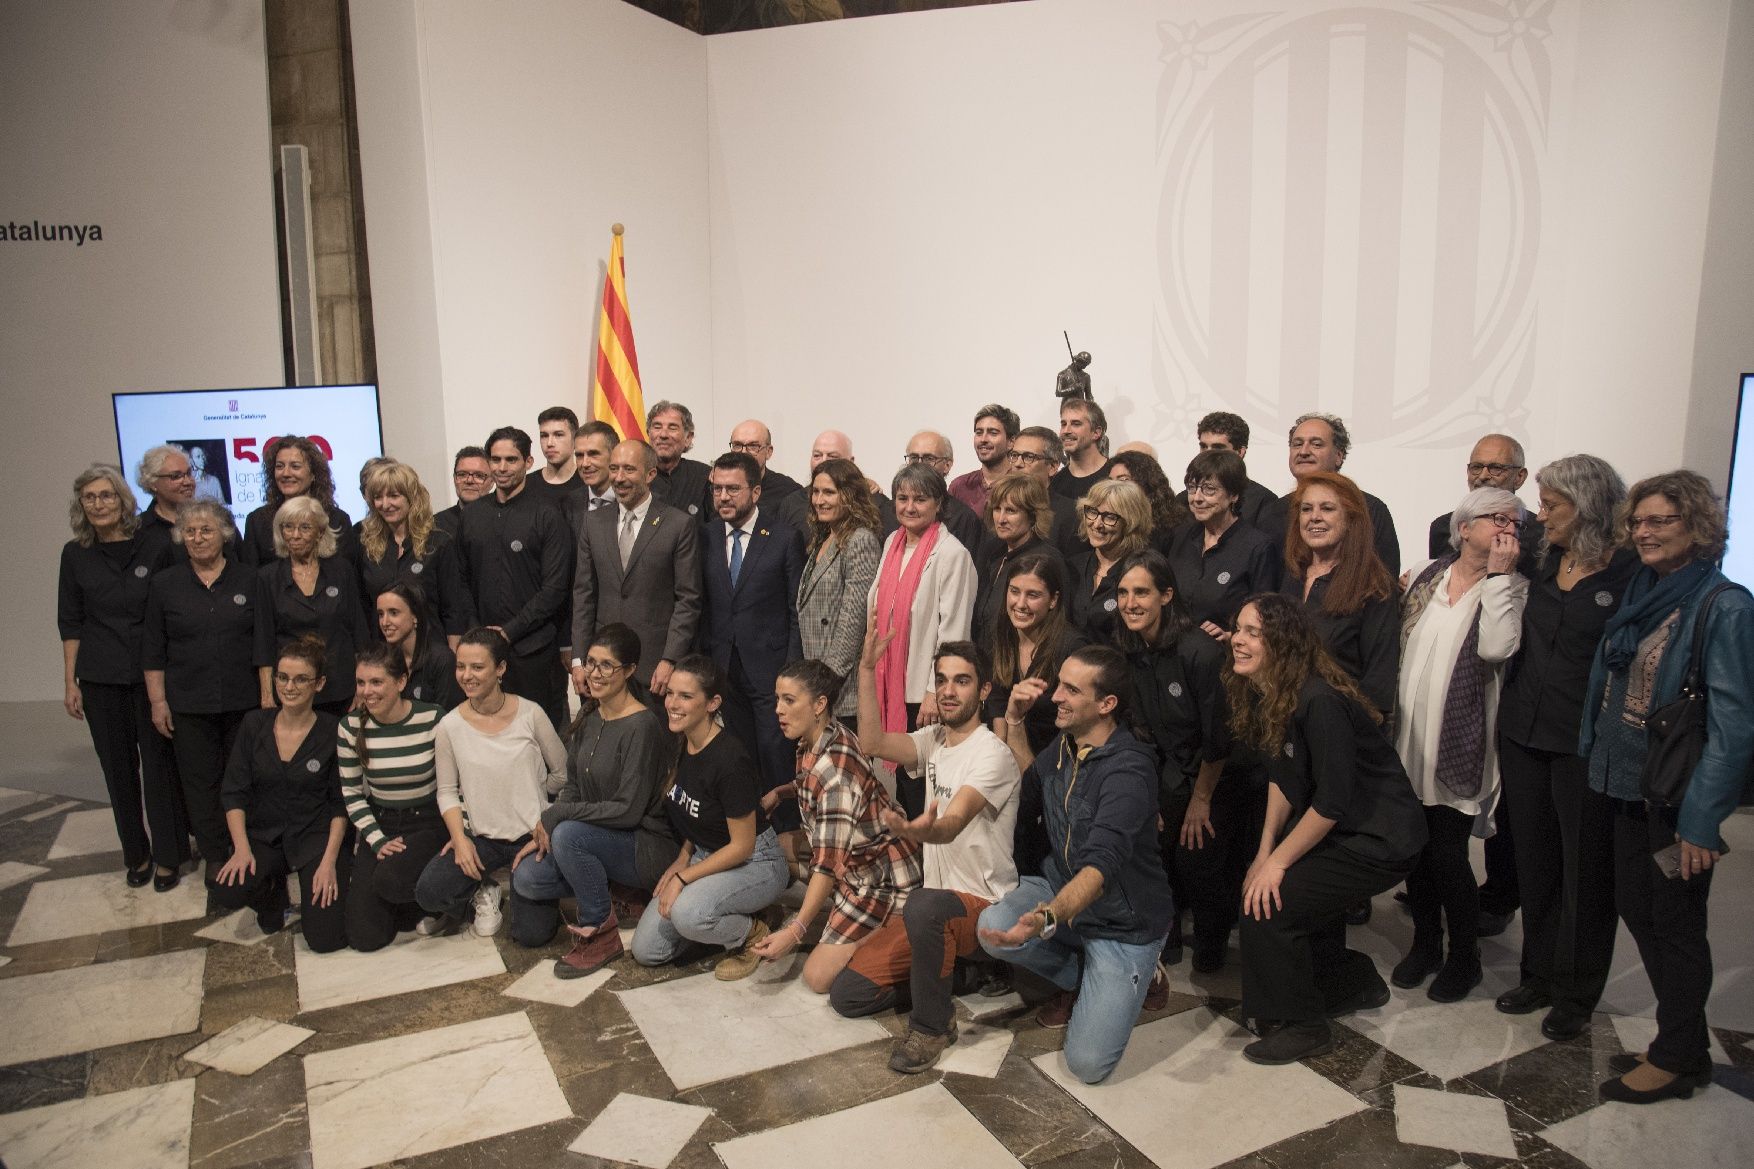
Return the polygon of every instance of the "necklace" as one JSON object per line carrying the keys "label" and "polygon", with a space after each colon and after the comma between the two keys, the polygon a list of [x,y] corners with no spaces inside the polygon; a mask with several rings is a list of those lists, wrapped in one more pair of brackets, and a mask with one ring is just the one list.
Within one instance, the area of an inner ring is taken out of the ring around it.
{"label": "necklace", "polygon": [[503,689],[499,691],[501,701],[492,711],[483,709],[475,699],[471,698],[469,702],[472,710],[483,717],[492,717],[504,709],[507,701],[507,696]]}

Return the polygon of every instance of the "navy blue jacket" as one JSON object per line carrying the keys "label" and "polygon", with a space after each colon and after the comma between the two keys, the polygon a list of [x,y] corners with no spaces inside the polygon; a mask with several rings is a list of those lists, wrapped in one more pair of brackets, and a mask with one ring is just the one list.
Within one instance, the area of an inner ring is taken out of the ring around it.
{"label": "navy blue jacket", "polygon": [[1097,868],[1104,880],[1102,894],[1071,922],[1079,936],[1138,944],[1161,941],[1167,934],[1173,914],[1173,901],[1160,857],[1156,824],[1159,809],[1157,764],[1151,750],[1124,728],[1117,728],[1102,746],[1084,751],[1081,758],[1068,736],[1061,734],[1038,755],[1031,770],[1041,786],[1049,851],[1040,873],[1057,892],[1085,867]]}
{"label": "navy blue jacket", "polygon": [[764,505],[755,514],[755,528],[744,551],[738,583],[732,587],[726,553],[727,525],[718,518],[703,525],[700,550],[705,600],[700,624],[702,647],[722,669],[728,669],[734,649],[749,680],[764,691],[770,691],[782,666],[803,656],[796,603],[805,561],[805,546],[799,532]]}

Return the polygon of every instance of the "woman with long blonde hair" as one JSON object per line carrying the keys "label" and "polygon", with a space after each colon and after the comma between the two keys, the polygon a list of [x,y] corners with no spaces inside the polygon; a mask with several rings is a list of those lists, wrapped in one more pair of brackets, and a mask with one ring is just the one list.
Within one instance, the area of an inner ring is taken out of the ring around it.
{"label": "woman with long blonde hair", "polygon": [[472,624],[472,606],[449,531],[435,525],[429,492],[413,468],[401,463],[387,462],[372,468],[366,475],[363,492],[370,508],[359,529],[360,554],[358,558],[359,592],[368,607],[396,581],[414,582],[436,610],[453,653],[461,634]]}

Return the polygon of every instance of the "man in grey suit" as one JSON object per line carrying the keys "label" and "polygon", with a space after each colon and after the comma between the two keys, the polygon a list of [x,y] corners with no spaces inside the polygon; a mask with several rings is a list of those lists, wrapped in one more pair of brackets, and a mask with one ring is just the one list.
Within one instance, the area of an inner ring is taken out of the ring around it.
{"label": "man in grey suit", "polygon": [[658,468],[655,450],[643,441],[629,440],[613,447],[607,471],[618,505],[584,513],[577,526],[577,555],[573,593],[572,680],[578,693],[585,693],[584,654],[598,628],[618,621],[634,630],[641,640],[641,656],[635,676],[657,696],[664,695],[672,665],[691,650],[701,612],[699,525],[695,518],[654,498],[650,490]]}

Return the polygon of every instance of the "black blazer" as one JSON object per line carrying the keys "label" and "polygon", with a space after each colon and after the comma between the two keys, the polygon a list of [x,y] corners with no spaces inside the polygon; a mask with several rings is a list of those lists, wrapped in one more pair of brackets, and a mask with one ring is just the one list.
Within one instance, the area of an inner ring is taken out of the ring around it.
{"label": "black blazer", "polygon": [[755,516],[755,528],[745,548],[738,583],[732,586],[726,552],[727,524],[717,518],[704,525],[701,549],[705,601],[702,614],[702,646],[726,670],[735,650],[748,677],[760,690],[769,690],[783,665],[803,655],[796,604],[805,560],[805,545],[799,533],[771,510],[760,507]]}

